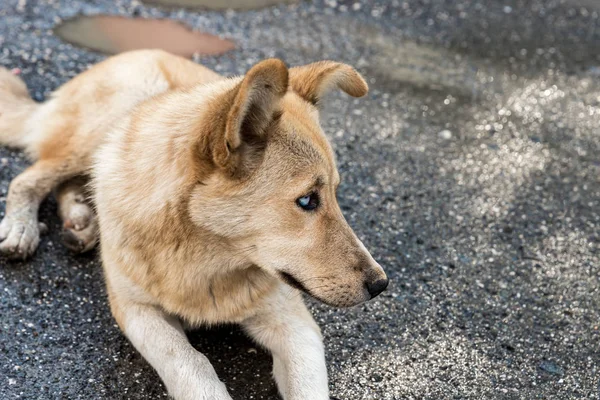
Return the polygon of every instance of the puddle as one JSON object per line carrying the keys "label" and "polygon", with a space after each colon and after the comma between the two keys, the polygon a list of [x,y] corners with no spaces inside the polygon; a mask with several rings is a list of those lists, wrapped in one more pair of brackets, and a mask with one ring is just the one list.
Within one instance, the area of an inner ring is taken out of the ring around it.
{"label": "puddle", "polygon": [[214,55],[223,53],[235,48],[233,42],[208,34],[191,30],[186,26],[176,21],[138,18],[134,19],[114,16],[101,16],[83,17],[65,21],[55,29],[55,34],[66,42],[82,47],[107,54],[114,54],[130,50],[141,49],[162,49],[181,56],[191,58],[193,54]]}
{"label": "puddle", "polygon": [[209,0],[143,0],[144,3],[156,5],[160,5],[172,7],[199,8],[215,10],[223,10],[227,9],[244,10],[258,9],[279,4],[288,4],[297,2],[299,0],[223,0],[219,1]]}

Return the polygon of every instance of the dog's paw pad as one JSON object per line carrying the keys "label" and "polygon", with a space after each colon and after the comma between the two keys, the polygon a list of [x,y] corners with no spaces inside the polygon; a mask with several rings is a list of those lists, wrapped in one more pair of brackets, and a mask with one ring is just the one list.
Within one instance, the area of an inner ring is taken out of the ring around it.
{"label": "dog's paw pad", "polygon": [[85,242],[77,236],[76,231],[67,228],[62,231],[62,239],[65,246],[71,250],[75,252],[82,252],[85,247]]}
{"label": "dog's paw pad", "polygon": [[62,237],[64,245],[71,250],[77,253],[81,253],[86,252],[94,248],[98,240],[98,231],[95,223],[91,223],[84,229],[77,230],[74,226],[72,229],[66,228],[62,230]]}
{"label": "dog's paw pad", "polygon": [[77,196],[76,196],[69,199],[72,201],[61,203],[61,209],[59,213],[63,221],[63,228],[67,230],[83,231],[89,227],[89,226],[94,224],[95,214],[91,206],[83,201],[83,196],[79,202]]}
{"label": "dog's paw pad", "polygon": [[75,217],[66,219],[63,223],[63,228],[69,230],[82,231],[90,225],[90,220],[92,216],[89,214],[82,214]]}

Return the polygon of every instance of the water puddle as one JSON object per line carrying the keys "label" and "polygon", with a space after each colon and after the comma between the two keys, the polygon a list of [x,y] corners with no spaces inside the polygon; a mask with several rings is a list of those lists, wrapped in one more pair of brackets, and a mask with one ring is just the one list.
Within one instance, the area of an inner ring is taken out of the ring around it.
{"label": "water puddle", "polygon": [[191,30],[186,26],[175,21],[137,18],[133,19],[114,16],[83,16],[74,19],[65,21],[55,29],[55,34],[62,39],[71,44],[107,54],[115,54],[121,52],[138,49],[162,49],[181,56],[191,58],[193,54],[212,55],[221,54],[235,48],[234,43],[216,36]]}
{"label": "water puddle", "polygon": [[219,10],[231,9],[240,10],[246,10],[257,9],[275,5],[278,4],[288,4],[297,2],[299,0],[223,0],[219,1],[209,0],[143,0],[144,3],[158,5],[173,7],[198,8],[202,9]]}

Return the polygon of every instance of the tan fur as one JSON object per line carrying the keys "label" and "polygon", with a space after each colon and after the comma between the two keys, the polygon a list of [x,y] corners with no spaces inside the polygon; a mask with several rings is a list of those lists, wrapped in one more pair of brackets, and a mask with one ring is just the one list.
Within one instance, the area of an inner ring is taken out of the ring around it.
{"label": "tan fur", "polygon": [[368,85],[360,75],[353,68],[348,65],[330,61],[323,61],[290,69],[290,83],[296,93],[312,104],[316,104],[328,90],[337,87],[353,97],[361,97],[368,93]]}
{"label": "tan fur", "polygon": [[29,142],[26,130],[26,122],[28,118],[38,107],[36,103],[29,97],[26,86],[19,78],[9,71],[0,67],[0,143],[8,146],[17,147],[26,147]]}
{"label": "tan fur", "polygon": [[[14,130],[0,137],[7,144],[24,146],[37,162],[11,183],[5,218],[0,225],[0,250],[10,256],[28,256],[38,244],[37,206],[50,190],[58,186],[59,213],[64,222],[65,242],[77,251],[86,251],[95,244],[99,224],[101,251],[111,309],[121,329],[161,375],[171,394],[177,398],[229,399],[208,361],[188,344],[178,319],[191,325],[240,322],[254,338],[273,352],[275,378],[284,399],[327,398],[327,380],[320,334],[295,289],[289,288],[282,280],[333,306],[351,306],[369,299],[373,287],[386,288],[387,278],[345,221],[334,195],[340,179],[335,165],[333,152],[320,127],[316,105],[330,88],[337,87],[354,96],[366,95],[367,85],[356,71],[343,63],[323,62],[289,69],[279,60],[266,60],[254,66],[245,76],[226,79],[203,67],[160,51],[136,51],[109,58],[65,84],[44,105],[31,105],[12,76],[9,91],[31,113],[22,124],[26,139],[19,140]],[[311,212],[299,208],[296,199],[317,192],[321,205]],[[93,179],[92,190],[97,217],[85,196],[82,177],[91,170]]]}

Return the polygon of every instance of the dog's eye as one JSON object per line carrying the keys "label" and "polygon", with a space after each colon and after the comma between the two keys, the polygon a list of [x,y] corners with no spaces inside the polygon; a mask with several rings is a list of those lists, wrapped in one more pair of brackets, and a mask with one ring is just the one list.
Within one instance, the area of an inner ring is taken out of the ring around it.
{"label": "dog's eye", "polygon": [[315,192],[313,192],[305,196],[301,197],[296,200],[297,205],[303,209],[303,210],[310,211],[314,210],[318,207],[320,203],[318,194]]}

